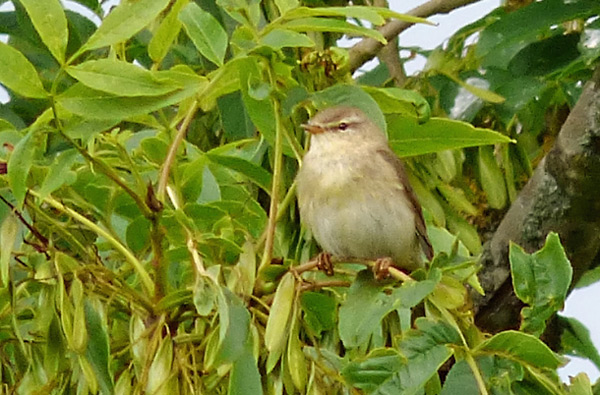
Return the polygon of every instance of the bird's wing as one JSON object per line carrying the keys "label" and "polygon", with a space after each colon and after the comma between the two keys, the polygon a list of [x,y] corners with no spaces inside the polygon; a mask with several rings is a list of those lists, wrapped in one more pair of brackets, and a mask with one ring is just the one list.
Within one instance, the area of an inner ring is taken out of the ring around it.
{"label": "bird's wing", "polygon": [[433,259],[433,248],[427,236],[426,227],[422,212],[421,205],[420,205],[409,181],[402,161],[389,149],[382,149],[377,151],[382,157],[385,160],[393,166],[400,181],[404,187],[403,189],[409,202],[411,203],[415,213],[415,222],[417,235],[422,248],[428,260]]}

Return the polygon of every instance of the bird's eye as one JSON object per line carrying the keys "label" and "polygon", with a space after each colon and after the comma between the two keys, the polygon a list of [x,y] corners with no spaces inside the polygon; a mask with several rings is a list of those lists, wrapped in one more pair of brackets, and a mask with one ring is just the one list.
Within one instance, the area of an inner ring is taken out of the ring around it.
{"label": "bird's eye", "polygon": [[348,125],[348,124],[344,122],[340,122],[342,123],[339,123],[338,128],[339,130],[343,131],[347,129]]}

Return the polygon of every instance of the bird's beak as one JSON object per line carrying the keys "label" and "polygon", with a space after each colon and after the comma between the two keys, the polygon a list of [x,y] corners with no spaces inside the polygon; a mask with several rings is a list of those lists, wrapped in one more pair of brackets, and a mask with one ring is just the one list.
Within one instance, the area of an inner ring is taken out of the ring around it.
{"label": "bird's beak", "polygon": [[314,125],[310,124],[306,123],[308,124],[303,124],[301,125],[303,129],[312,134],[320,134],[324,132],[325,131],[324,128],[318,125]]}

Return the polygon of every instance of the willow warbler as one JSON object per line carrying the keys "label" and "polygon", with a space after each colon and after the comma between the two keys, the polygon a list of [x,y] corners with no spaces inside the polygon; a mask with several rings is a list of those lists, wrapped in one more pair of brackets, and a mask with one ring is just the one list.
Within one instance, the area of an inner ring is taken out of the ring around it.
{"label": "willow warbler", "polygon": [[343,259],[357,258],[378,261],[391,259],[393,265],[409,270],[422,266],[422,251],[429,260],[433,255],[433,250],[428,238],[421,208],[410,185],[402,162],[392,151],[382,130],[362,111],[356,107],[336,106],[319,112],[302,127],[312,135],[310,145],[297,176],[297,195],[301,219],[325,252]]}

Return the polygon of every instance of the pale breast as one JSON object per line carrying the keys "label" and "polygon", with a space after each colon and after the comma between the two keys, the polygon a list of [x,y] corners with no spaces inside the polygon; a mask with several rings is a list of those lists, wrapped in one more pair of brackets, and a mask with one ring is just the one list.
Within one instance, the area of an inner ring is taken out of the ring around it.
{"label": "pale breast", "polygon": [[375,153],[366,160],[357,161],[353,155],[344,155],[312,156],[308,153],[298,177],[298,200],[302,219],[323,249],[337,256],[372,259],[391,256],[398,265],[408,268],[416,267],[418,249],[416,241],[414,215],[400,185],[394,169]]}

